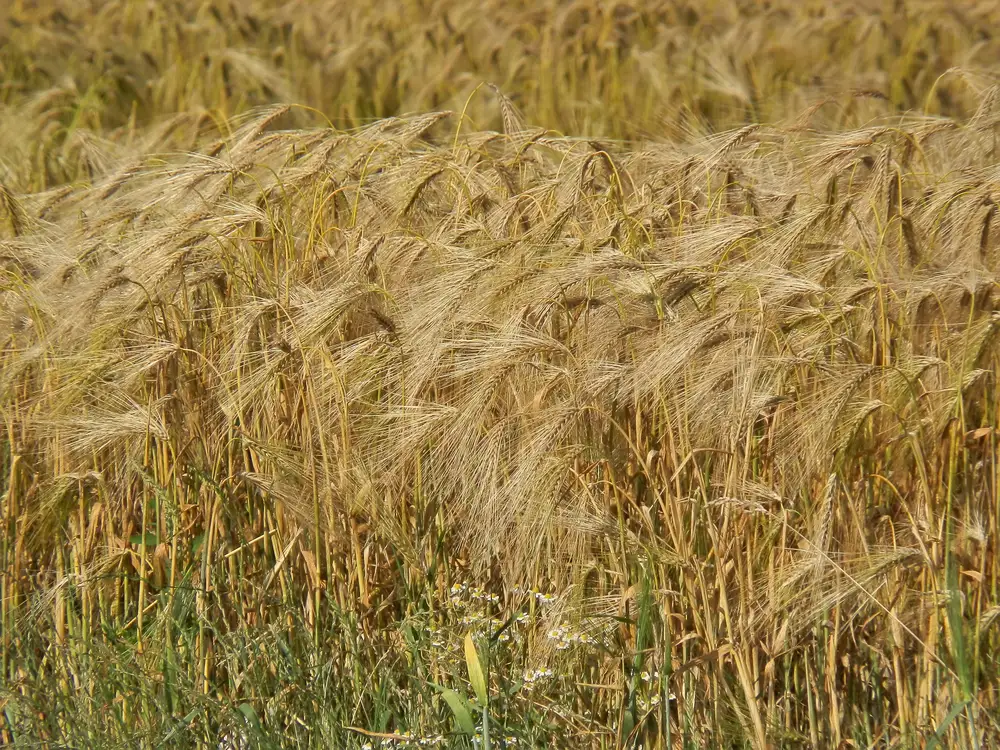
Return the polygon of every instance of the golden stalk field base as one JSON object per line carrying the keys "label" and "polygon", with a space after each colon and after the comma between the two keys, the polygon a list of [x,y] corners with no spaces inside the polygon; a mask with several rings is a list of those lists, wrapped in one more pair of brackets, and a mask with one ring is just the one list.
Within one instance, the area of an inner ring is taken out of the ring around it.
{"label": "golden stalk field base", "polygon": [[28,747],[875,748],[990,747],[1000,743],[1000,217],[1000,11],[990,3],[906,2],[437,2],[14,0],[0,14],[0,743]]}

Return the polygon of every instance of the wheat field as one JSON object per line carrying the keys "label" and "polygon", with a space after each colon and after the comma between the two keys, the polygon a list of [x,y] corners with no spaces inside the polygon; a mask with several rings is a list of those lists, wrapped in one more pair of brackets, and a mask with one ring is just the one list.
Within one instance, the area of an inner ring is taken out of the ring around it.
{"label": "wheat field", "polygon": [[991,3],[867,2],[389,0],[371,7],[339,0],[13,0],[0,11],[0,692],[0,744],[13,747],[400,748],[986,748],[1000,745],[1000,154],[1000,10]]}

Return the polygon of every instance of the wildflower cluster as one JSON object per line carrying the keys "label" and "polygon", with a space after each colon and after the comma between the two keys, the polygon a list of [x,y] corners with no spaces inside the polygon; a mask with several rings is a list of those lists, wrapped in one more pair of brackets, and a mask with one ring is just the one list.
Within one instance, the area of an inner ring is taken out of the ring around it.
{"label": "wildflower cluster", "polygon": [[[496,594],[489,593],[477,586],[470,586],[465,583],[456,583],[451,588],[449,594],[449,602],[454,609],[463,612],[457,622],[459,626],[472,630],[477,635],[491,634],[501,629],[507,619],[490,615],[483,611],[482,607],[473,607],[475,603],[488,607],[500,605],[500,597]],[[513,641],[518,642],[522,640],[522,633],[512,628],[506,628],[496,639],[502,643]],[[515,618],[515,624],[523,625],[529,621],[528,613],[519,613]],[[432,643],[437,647],[444,647],[439,637]],[[440,636],[440,630],[432,631],[432,635]]]}
{"label": "wildflower cluster", "polygon": [[561,623],[547,632],[547,637],[557,642],[556,648],[561,651],[569,649],[572,645],[592,645],[597,643],[596,639],[588,633],[582,632],[574,632],[568,623]]}
{"label": "wildflower cluster", "polygon": [[524,671],[523,681],[526,686],[531,686],[543,680],[552,678],[554,675],[553,670],[546,668],[530,670]]}
{"label": "wildflower cluster", "polygon": [[[659,692],[660,678],[660,671],[655,671],[651,672],[647,671],[643,671],[640,675],[640,680],[647,686],[646,690],[651,693],[648,697],[641,696],[637,697],[636,704],[637,708],[641,711],[645,711],[654,709],[659,706],[662,700]],[[668,697],[670,701],[675,699],[674,694],[670,693]]]}
{"label": "wildflower cluster", "polygon": [[443,649],[448,646],[447,637],[447,633],[445,629],[432,626],[428,626],[428,633],[431,638],[431,647],[438,649]]}
{"label": "wildflower cluster", "polygon": [[454,607],[459,608],[466,607],[469,603],[466,598],[473,600],[495,605],[499,604],[500,599],[498,595],[485,592],[481,587],[475,586],[470,587],[467,583],[456,584],[451,587],[450,592],[449,600]]}
{"label": "wildflower cluster", "polygon": [[551,604],[557,601],[558,597],[554,594],[542,592],[531,588],[523,588],[519,586],[514,586],[511,592],[516,596],[526,596],[533,597],[541,604],[546,605]]}
{"label": "wildflower cluster", "polygon": [[[479,614],[464,615],[460,620],[459,624],[472,630],[473,634],[477,636],[489,636],[501,628],[504,622],[498,618]],[[511,630],[507,629],[496,639],[501,642],[508,642],[512,637],[516,640],[520,640],[520,633],[516,633],[512,636]]]}
{"label": "wildflower cluster", "polygon": [[[502,748],[518,746],[519,742],[517,738],[513,736],[507,736],[498,741],[493,739],[493,746],[499,745]],[[472,739],[474,747],[481,747],[483,744],[483,737],[481,732],[477,732]]]}
{"label": "wildflower cluster", "polygon": [[647,711],[655,708],[660,704],[661,700],[659,695],[654,693],[647,699],[640,696],[637,698],[636,703],[637,708],[641,711]]}
{"label": "wildflower cluster", "polygon": [[406,730],[398,733],[397,737],[388,737],[380,739],[377,744],[369,740],[361,745],[361,750],[375,750],[376,747],[381,748],[412,748],[435,747],[443,745],[447,739],[442,735],[433,735],[421,737],[416,737]]}

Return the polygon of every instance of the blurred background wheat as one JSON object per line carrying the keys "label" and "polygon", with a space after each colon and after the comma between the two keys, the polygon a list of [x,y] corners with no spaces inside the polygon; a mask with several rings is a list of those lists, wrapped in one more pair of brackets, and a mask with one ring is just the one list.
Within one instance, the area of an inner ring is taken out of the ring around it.
{"label": "blurred background wheat", "polygon": [[621,2],[315,2],[14,0],[0,11],[0,401],[1,741],[16,747],[203,747],[984,748],[999,743],[1000,409],[995,388],[1000,358],[1000,159],[1000,9],[987,2]]}

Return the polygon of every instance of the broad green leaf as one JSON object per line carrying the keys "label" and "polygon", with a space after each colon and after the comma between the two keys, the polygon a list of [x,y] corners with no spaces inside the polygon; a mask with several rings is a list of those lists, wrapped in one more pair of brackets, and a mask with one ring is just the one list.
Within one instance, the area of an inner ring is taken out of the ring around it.
{"label": "broad green leaf", "polygon": [[623,741],[631,735],[636,723],[635,718],[631,710],[627,710],[624,712],[622,724],[620,730],[620,737]]}
{"label": "broad green leaf", "polygon": [[[145,536],[145,542],[147,547],[154,547],[159,543],[155,534],[147,533]],[[129,541],[131,545],[141,546],[143,543],[144,535],[140,534],[135,534],[130,537]]]}
{"label": "broad green leaf", "polygon": [[243,703],[237,707],[246,719],[249,725],[255,730],[260,730],[260,723],[259,718],[254,708],[248,703]]}
{"label": "broad green leaf", "polygon": [[954,704],[949,713],[941,723],[934,735],[931,736],[926,745],[926,750],[934,750],[942,743],[946,736],[948,728],[954,721],[968,706],[968,701]]}
{"label": "broad green leaf", "polygon": [[460,731],[467,735],[471,735],[475,734],[475,725],[466,702],[459,694],[452,690],[446,688],[438,687],[454,716],[457,724]]}
{"label": "broad green leaf", "polygon": [[470,633],[465,636],[464,647],[469,678],[479,703],[484,707],[488,705],[488,697],[487,686],[484,672],[471,634]]}
{"label": "broad green leaf", "polygon": [[197,554],[200,550],[204,543],[205,538],[205,534],[203,533],[193,538],[191,542],[191,550],[192,554]]}

